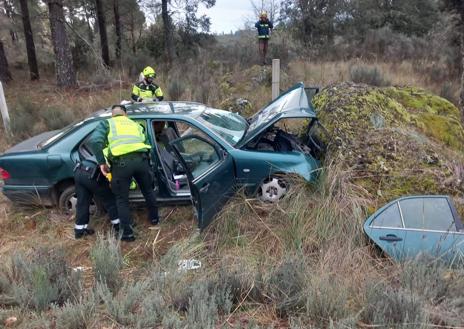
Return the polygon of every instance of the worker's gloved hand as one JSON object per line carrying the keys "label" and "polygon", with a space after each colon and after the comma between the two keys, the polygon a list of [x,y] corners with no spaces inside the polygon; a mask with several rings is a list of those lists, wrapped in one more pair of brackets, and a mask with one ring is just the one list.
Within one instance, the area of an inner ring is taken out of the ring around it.
{"label": "worker's gloved hand", "polygon": [[103,175],[107,176],[110,172],[109,166],[106,164],[101,164],[100,167],[100,169]]}

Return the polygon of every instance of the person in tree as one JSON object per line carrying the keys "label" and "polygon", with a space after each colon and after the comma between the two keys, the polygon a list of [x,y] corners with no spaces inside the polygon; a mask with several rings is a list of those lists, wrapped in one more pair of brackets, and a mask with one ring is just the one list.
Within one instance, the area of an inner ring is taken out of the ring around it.
{"label": "person in tree", "polygon": [[268,42],[270,37],[270,33],[273,28],[273,23],[269,20],[267,16],[267,12],[262,11],[260,15],[259,20],[255,25],[258,33],[259,51],[264,66],[266,63],[266,58],[268,47]]}
{"label": "person in tree", "polygon": [[163,93],[160,87],[153,82],[156,76],[155,70],[151,67],[147,65],[142,72],[143,76],[143,80],[134,84],[131,97],[134,101],[138,102],[142,102],[144,100],[149,100],[162,101],[164,97]]}

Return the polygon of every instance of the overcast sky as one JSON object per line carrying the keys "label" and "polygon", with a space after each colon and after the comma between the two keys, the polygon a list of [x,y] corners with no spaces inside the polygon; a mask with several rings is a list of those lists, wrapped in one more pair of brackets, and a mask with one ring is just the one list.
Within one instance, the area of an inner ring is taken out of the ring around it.
{"label": "overcast sky", "polygon": [[254,13],[249,0],[216,0],[216,5],[209,9],[202,8],[200,13],[203,13],[210,17],[211,21],[211,33],[220,33],[224,32],[227,33],[234,32],[239,29],[243,28],[246,21],[254,17]]}

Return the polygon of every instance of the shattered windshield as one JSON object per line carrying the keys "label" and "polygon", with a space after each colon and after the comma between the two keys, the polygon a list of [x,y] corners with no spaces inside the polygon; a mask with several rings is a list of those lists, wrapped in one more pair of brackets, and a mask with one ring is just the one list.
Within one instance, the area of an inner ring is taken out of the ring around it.
{"label": "shattered windshield", "polygon": [[197,119],[197,120],[216,133],[220,136],[230,144],[234,146],[239,142],[244,135],[247,129],[248,124],[244,118],[239,115],[235,113],[214,109],[206,109]]}

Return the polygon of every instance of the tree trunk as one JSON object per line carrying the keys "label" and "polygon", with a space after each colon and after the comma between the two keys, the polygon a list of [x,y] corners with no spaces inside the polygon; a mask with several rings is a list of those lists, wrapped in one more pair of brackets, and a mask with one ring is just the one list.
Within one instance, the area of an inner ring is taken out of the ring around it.
{"label": "tree trunk", "polygon": [[110,66],[109,51],[107,34],[105,18],[103,8],[103,4],[101,0],[95,0],[96,7],[97,19],[98,22],[100,39],[101,47],[102,58],[105,65]]}
{"label": "tree trunk", "polygon": [[461,114],[461,121],[464,126],[464,24],[460,27],[461,33],[461,43],[460,47],[461,53],[461,76],[460,97],[459,102]]}
{"label": "tree trunk", "polygon": [[120,60],[121,55],[122,39],[121,24],[119,10],[119,0],[113,0],[114,20],[115,24],[116,42],[115,57]]}
{"label": "tree trunk", "polygon": [[51,30],[52,40],[55,56],[55,67],[57,83],[58,87],[73,87],[77,85],[75,70],[74,70],[72,57],[68,39],[66,32],[63,5],[63,0],[47,0],[49,12],[50,28]]}
{"label": "tree trunk", "polygon": [[7,83],[8,82],[12,80],[12,76],[9,70],[6,55],[4,49],[3,43],[0,39],[0,81]]}
{"label": "tree trunk", "polygon": [[162,0],[162,17],[164,29],[164,36],[165,46],[167,58],[168,63],[171,63],[175,55],[173,40],[173,33],[172,28],[171,19],[168,12],[168,0]]}
{"label": "tree trunk", "polygon": [[[3,0],[5,13],[6,15],[10,20],[14,28],[15,25],[15,22],[14,17],[12,11],[11,4],[7,1],[9,0]],[[18,38],[15,31],[11,28],[10,28],[9,32],[12,42],[15,43],[17,42]]]}
{"label": "tree trunk", "polygon": [[20,4],[25,38],[28,62],[31,80],[39,80],[39,74],[37,62],[36,53],[31,24],[29,14],[28,4],[28,0],[19,0]]}

